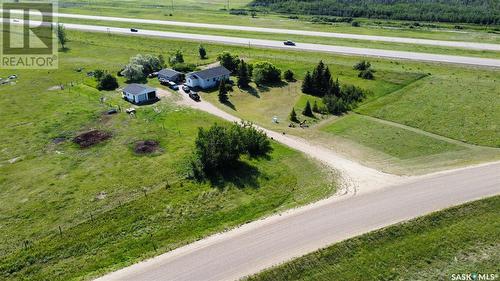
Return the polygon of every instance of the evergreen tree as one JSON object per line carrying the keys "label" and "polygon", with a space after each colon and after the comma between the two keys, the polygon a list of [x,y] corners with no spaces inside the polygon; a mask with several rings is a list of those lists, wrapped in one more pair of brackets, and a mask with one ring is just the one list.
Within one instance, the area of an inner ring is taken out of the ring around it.
{"label": "evergreen tree", "polygon": [[314,117],[314,114],[313,114],[309,100],[307,100],[306,105],[302,113],[304,116],[313,117]]}
{"label": "evergreen tree", "polygon": [[61,45],[62,49],[64,50],[66,49],[66,45],[67,39],[66,33],[64,25],[60,24],[57,24],[57,28],[56,33],[57,31],[57,36],[58,40]]}
{"label": "evergreen tree", "polygon": [[307,71],[304,78],[302,85],[302,92],[308,94],[313,94],[313,83],[311,75],[309,71]]}
{"label": "evergreen tree", "polygon": [[341,95],[340,82],[339,84],[338,77],[335,82],[334,81],[330,88],[328,92],[326,93],[332,95],[336,97],[340,97]]}
{"label": "evergreen tree", "polygon": [[284,73],[284,79],[287,81],[292,81],[296,80],[294,78],[294,73],[290,70],[286,70]]}
{"label": "evergreen tree", "polygon": [[289,117],[290,121],[297,123],[299,122],[298,117],[297,119],[297,115],[294,109],[293,107]]}
{"label": "evergreen tree", "polygon": [[320,95],[321,87],[323,79],[324,72],[325,70],[325,66],[323,62],[321,60],[313,71],[312,75],[313,95]]}
{"label": "evergreen tree", "polygon": [[226,84],[224,79],[220,81],[219,88],[218,98],[221,103],[227,103],[228,101],[227,89]]}
{"label": "evergreen tree", "polygon": [[314,101],[313,108],[312,106],[312,111],[317,113],[321,113],[321,112],[317,103],[317,101]]}
{"label": "evergreen tree", "polygon": [[244,60],[240,60],[240,61],[237,72],[238,77],[237,82],[238,87],[243,88],[248,87],[249,81],[250,83],[250,78],[248,70],[248,67]]}
{"label": "evergreen tree", "polygon": [[332,82],[332,77],[328,67],[326,67],[323,72],[321,79],[320,88],[321,93],[319,94],[322,96],[330,89],[333,83]]}
{"label": "evergreen tree", "polygon": [[199,45],[199,56],[201,59],[205,59],[207,58],[206,53],[207,55],[206,50],[203,45]]}

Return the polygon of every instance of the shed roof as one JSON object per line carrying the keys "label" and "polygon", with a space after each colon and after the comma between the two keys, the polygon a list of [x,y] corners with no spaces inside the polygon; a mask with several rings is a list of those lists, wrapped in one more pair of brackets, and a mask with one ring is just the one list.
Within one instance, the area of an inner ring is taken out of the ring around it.
{"label": "shed roof", "polygon": [[219,66],[211,68],[210,68],[199,71],[194,72],[187,74],[190,76],[196,76],[202,79],[208,79],[222,76],[227,75],[229,75],[231,72],[223,66]]}
{"label": "shed roof", "polygon": [[133,95],[137,95],[141,94],[145,92],[149,92],[156,91],[156,89],[149,87],[143,84],[139,84],[133,83],[134,84],[130,84],[122,90],[125,92]]}
{"label": "shed roof", "polygon": [[172,69],[163,69],[158,72],[158,75],[162,75],[170,77],[172,77],[176,75],[183,74],[180,72],[176,71]]}

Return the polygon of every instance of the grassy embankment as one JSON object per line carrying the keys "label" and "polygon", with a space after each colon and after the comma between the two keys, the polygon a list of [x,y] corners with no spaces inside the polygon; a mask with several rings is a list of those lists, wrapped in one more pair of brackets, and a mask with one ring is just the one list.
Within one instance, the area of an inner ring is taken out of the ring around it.
{"label": "grassy embankment", "polygon": [[500,197],[496,196],[434,213],[423,217],[389,227],[341,242],[260,273],[247,279],[252,281],[263,280],[330,280],[334,279],[343,280],[450,280],[452,274],[469,273],[483,273],[498,274],[498,266],[500,259],[500,223],[497,216],[500,211]]}
{"label": "grassy embankment", "polygon": [[[59,7],[60,12],[138,18],[142,18],[206,23],[229,24],[251,26],[324,31],[333,32],[388,36],[394,36],[443,40],[480,42],[489,43],[500,43],[500,36],[489,27],[478,25],[462,25],[464,29],[460,30],[454,30],[454,24],[436,23],[437,28],[423,27],[416,27],[410,28],[409,22],[391,20],[355,19],[361,23],[361,27],[354,27],[349,23],[318,24],[310,22],[311,16],[298,16],[298,19],[291,19],[286,16],[272,13],[258,13],[257,17],[253,18],[249,15],[232,15],[223,9],[228,2],[224,0],[218,0],[208,3],[191,0],[174,1],[173,11],[171,3],[160,4],[156,1],[149,0],[139,3],[132,1],[122,1],[110,0],[95,2],[89,2],[85,0],[61,1]],[[235,9],[247,8],[248,0],[230,1],[230,8]]]}
{"label": "grassy embankment", "polygon": [[[275,143],[270,159],[243,159],[236,175],[228,176],[223,184],[214,185],[189,181],[187,160],[193,148],[197,127],[226,122],[204,113],[175,106],[175,96],[169,97],[153,105],[139,107],[135,119],[124,113],[108,116],[103,113],[110,108],[120,106],[123,110],[131,105],[120,99],[120,92],[100,92],[86,85],[92,83],[85,73],[99,68],[115,73],[130,57],[139,53],[159,53],[178,48],[180,41],[148,40],[135,41],[127,37],[109,37],[104,34],[68,33],[70,39],[69,50],[60,53],[59,70],[0,70],[0,78],[16,73],[20,77],[14,85],[0,85],[0,122],[1,126],[0,161],[0,230],[0,279],[17,280],[58,280],[87,279],[103,273],[164,252],[209,235],[284,209],[307,203],[329,195],[335,190],[334,175],[299,153]],[[93,147],[81,149],[70,141],[75,135],[90,129],[98,129],[111,132],[112,138]],[[159,142],[161,150],[153,155],[138,155],[132,151],[135,141],[151,139]],[[186,61],[195,61],[195,52],[185,50]],[[65,85],[65,90],[58,90],[53,86]],[[107,99],[103,104],[98,101],[103,96]],[[193,51],[197,44],[189,44]]]}

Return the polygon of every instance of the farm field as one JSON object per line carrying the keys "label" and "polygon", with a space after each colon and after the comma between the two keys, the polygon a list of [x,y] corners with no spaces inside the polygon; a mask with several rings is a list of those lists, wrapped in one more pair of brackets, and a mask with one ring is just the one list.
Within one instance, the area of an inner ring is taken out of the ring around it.
{"label": "farm field", "polygon": [[[242,159],[234,174],[228,175],[225,181],[212,183],[189,180],[189,161],[198,127],[227,123],[210,115],[175,105],[176,96],[172,93],[156,104],[139,107],[135,119],[122,112],[114,115],[104,114],[111,107],[124,109],[131,106],[121,99],[119,92],[100,92],[89,86],[94,81],[85,74],[100,67],[114,74],[134,55],[145,52],[164,52],[178,47],[178,41],[151,40],[141,44],[123,44],[131,38],[109,38],[105,35],[67,32],[71,40],[68,50],[62,53],[58,70],[19,70],[15,72],[19,77],[15,84],[0,85],[1,102],[0,121],[2,128],[0,150],[0,218],[0,279],[17,280],[58,280],[87,279],[172,249],[214,233],[222,231],[284,209],[308,203],[330,195],[336,190],[336,175],[299,153],[275,143],[269,159]],[[111,134],[103,143],[84,149],[71,142],[80,133],[94,129]],[[136,141],[155,140],[160,147],[152,155],[140,155],[134,152]],[[0,70],[0,77],[11,75],[14,71]],[[192,60],[194,56],[186,52],[186,58]],[[119,81],[124,86],[122,77]]]}
{"label": "farm field", "polygon": [[[410,27],[409,22],[366,19],[355,19],[361,23],[361,27],[354,27],[349,23],[320,24],[311,22],[311,16],[298,16],[297,19],[273,13],[258,13],[254,19],[250,14],[244,15],[230,15],[226,9],[227,1],[220,0],[205,2],[186,0],[174,1],[172,10],[172,2],[143,1],[139,4],[132,1],[120,1],[112,0],[92,2],[82,0],[70,1],[64,1],[59,2],[59,11],[65,13],[73,13],[138,18],[142,18],[205,23],[213,23],[252,26],[324,31],[344,33],[350,33],[372,35],[407,37],[443,40],[480,42],[489,43],[500,43],[500,36],[494,27],[487,28],[479,25],[462,25],[463,29],[459,30],[454,29],[455,24],[439,24],[435,27]],[[229,9],[243,9],[251,2],[247,0],[230,1]]]}
{"label": "farm field", "polygon": [[449,280],[453,274],[466,273],[494,273],[498,270],[500,226],[497,217],[500,207],[500,197],[496,196],[430,214],[426,216],[379,230],[335,244],[245,279],[248,280],[331,280],[331,276],[340,276],[347,280],[366,280],[366,278],[377,280]]}
{"label": "farm field", "polygon": [[414,52],[430,53],[451,55],[477,57],[493,58],[496,59],[500,58],[500,52],[496,51],[480,50],[475,50],[459,48],[434,46],[413,44],[397,43],[374,41],[337,38],[331,38],[295,35],[242,31],[225,30],[202,28],[186,27],[162,25],[117,22],[109,21],[100,21],[64,18],[58,20],[63,23],[70,23],[129,28],[132,26],[139,29],[165,31],[184,33],[201,34],[258,39],[276,40],[280,41],[291,40],[296,42],[344,46],[362,48],[385,49]]}

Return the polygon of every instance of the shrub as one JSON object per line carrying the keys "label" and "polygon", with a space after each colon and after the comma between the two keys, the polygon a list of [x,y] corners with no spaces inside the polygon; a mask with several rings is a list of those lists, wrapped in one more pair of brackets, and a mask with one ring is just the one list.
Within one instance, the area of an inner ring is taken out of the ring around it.
{"label": "shrub", "polygon": [[284,78],[285,80],[291,82],[289,81],[293,81],[295,80],[294,77],[294,73],[290,70],[286,70],[284,73]]}
{"label": "shrub", "polygon": [[114,90],[119,87],[116,77],[108,73],[105,73],[99,81],[98,85],[98,89],[101,90]]}
{"label": "shrub", "polygon": [[371,67],[371,63],[367,61],[364,60],[359,62],[353,66],[353,69],[361,71],[369,69]]}
{"label": "shrub", "polygon": [[199,49],[198,47],[199,52],[199,56],[201,59],[205,59],[207,58],[206,54],[207,55],[205,47],[203,45],[199,45]]}
{"label": "shrub", "polygon": [[272,64],[268,62],[259,62],[254,65],[253,70],[253,74],[254,82],[258,85],[269,83],[275,83],[281,81],[281,70]]}
{"label": "shrub", "polygon": [[372,70],[370,69],[366,69],[361,71],[360,71],[358,75],[358,77],[362,78],[363,79],[372,80],[374,79],[374,75]]}
{"label": "shrub", "polygon": [[174,51],[171,55],[169,61],[171,65],[175,65],[177,64],[184,63],[184,60],[182,51],[178,49],[179,50]]}

